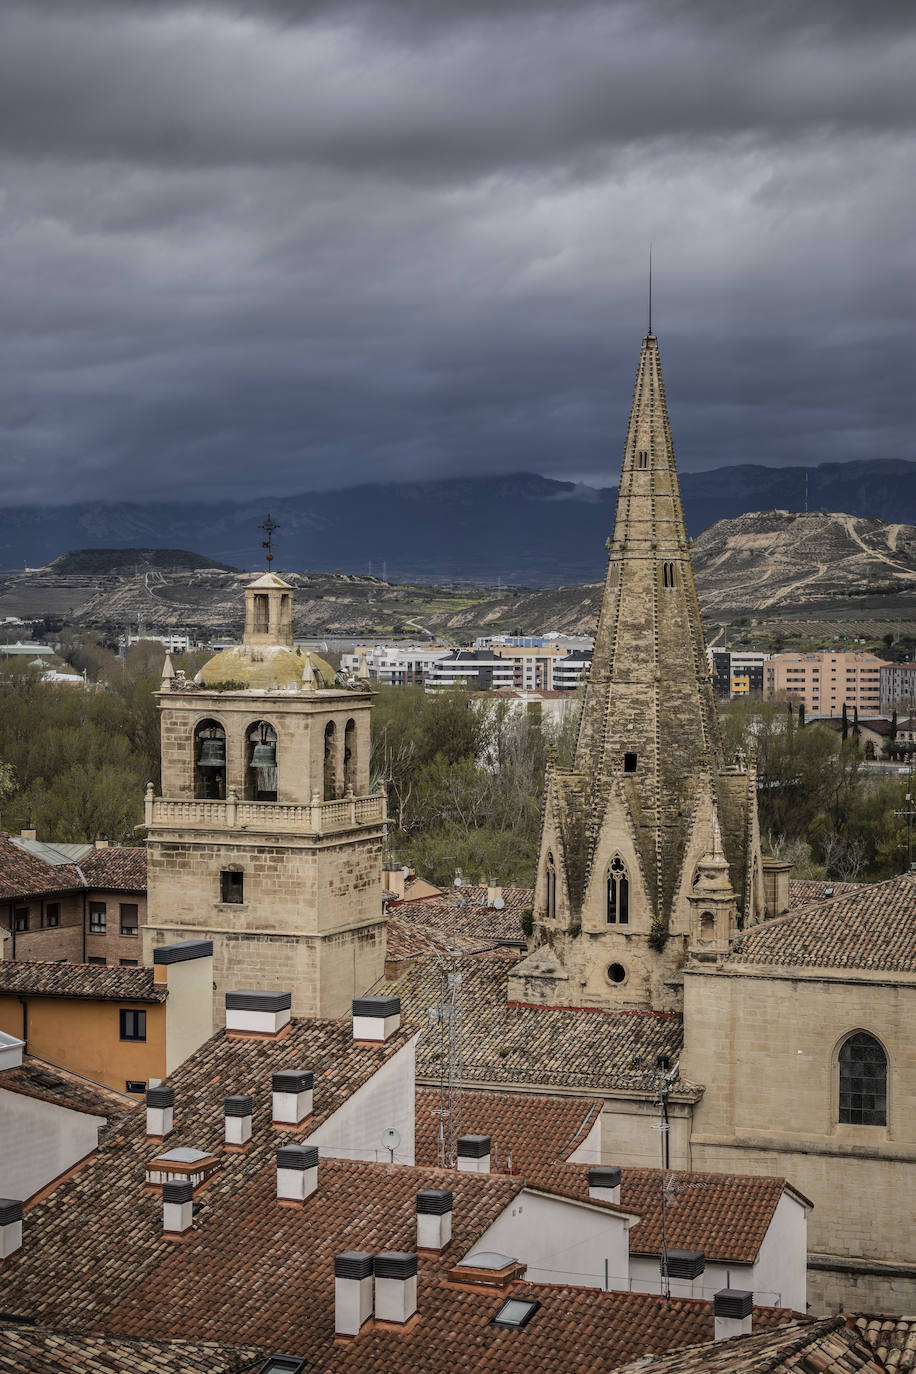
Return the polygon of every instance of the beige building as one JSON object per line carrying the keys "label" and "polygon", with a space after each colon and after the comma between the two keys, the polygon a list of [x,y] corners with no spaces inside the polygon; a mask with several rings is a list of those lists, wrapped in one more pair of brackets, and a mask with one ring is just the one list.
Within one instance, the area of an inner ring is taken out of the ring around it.
{"label": "beige building", "polygon": [[840,713],[845,703],[850,718],[856,709],[861,716],[878,716],[881,703],[881,669],[889,666],[873,655],[864,653],[833,653],[824,651],[810,654],[786,653],[772,656],[765,665],[764,692],[765,697],[788,696],[803,703],[807,715],[833,716]]}
{"label": "beige building", "polygon": [[680,1007],[681,971],[689,953],[714,958],[726,952],[739,927],[762,919],[765,905],[753,760],[724,758],[706,655],[665,400],[657,340],[650,333],[643,342],[621,474],[615,525],[573,770],[549,769],[534,899],[532,951],[510,979],[511,1000],[566,1005]]}
{"label": "beige building", "polygon": [[148,842],[148,924],[143,936],[147,963],[153,945],[188,939],[211,939],[214,947],[214,1019],[221,1022],[224,992],[240,988],[292,988],[294,1013],[337,1016],[383,971],[385,942],[381,897],[381,858],[386,809],[384,792],[369,790],[369,691],[367,682],[336,680],[333,670],[315,654],[292,647],[292,587],[270,572],[247,587],[244,644],[214,656],[191,683],[173,674],[168,659],[160,693],[162,736],[162,791],[158,798],[148,789],[146,811]]}

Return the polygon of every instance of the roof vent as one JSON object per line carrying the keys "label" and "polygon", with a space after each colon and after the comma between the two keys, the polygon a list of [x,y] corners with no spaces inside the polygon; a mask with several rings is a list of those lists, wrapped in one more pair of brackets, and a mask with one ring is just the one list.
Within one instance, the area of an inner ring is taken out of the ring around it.
{"label": "roof vent", "polygon": [[225,1141],[227,1147],[241,1149],[249,1143],[252,1134],[253,1096],[229,1096],[224,1099]]}
{"label": "roof vent", "polygon": [[417,1311],[417,1282],[418,1258],[415,1253],[388,1251],[376,1255],[374,1261],[375,1287],[375,1316],[377,1322],[386,1321],[404,1325]]}
{"label": "roof vent", "polygon": [[722,1289],[714,1295],[715,1340],[721,1340],[751,1334],[752,1328],[753,1293],[745,1290]]}
{"label": "roof vent", "polygon": [[353,1040],[378,1042],[385,1041],[400,1028],[401,1020],[401,1007],[400,998],[395,996],[387,997],[373,995],[354,999],[352,1003],[353,1031]]}
{"label": "roof vent", "polygon": [[183,1235],[191,1228],[193,1217],[193,1186],[189,1181],[164,1183],[162,1189],[163,1211],[163,1233],[169,1236]]}
{"label": "roof vent", "polygon": [[174,1089],[166,1087],[156,1087],[148,1090],[146,1094],[146,1134],[149,1137],[163,1138],[173,1131],[174,1107],[175,1096]]}
{"label": "roof vent", "polygon": [[621,1169],[608,1167],[593,1167],[588,1169],[588,1197],[619,1205],[620,1201],[621,1181]]}
{"label": "roof vent", "polygon": [[262,1036],[275,1036],[290,1022],[291,993],[287,991],[259,991],[243,989],[225,993],[226,1029],[228,1033]]}
{"label": "roof vent", "polygon": [[348,1251],[334,1257],[335,1293],[335,1334],[355,1336],[373,1313],[373,1256],[368,1252]]}
{"label": "roof vent", "polygon": [[22,1245],[22,1229],[23,1207],[22,1201],[4,1198],[0,1198],[0,1260],[4,1259],[16,1252]]}
{"label": "roof vent", "polygon": [[450,1242],[452,1233],[453,1195],[452,1190],[425,1189],[418,1192],[416,1196],[417,1220],[417,1246],[419,1250],[442,1251]]}
{"label": "roof vent", "polygon": [[277,1171],[277,1199],[283,1203],[300,1205],[316,1191],[318,1178],[318,1146],[294,1144],[281,1147],[276,1153]]}
{"label": "roof vent", "polygon": [[504,1289],[516,1280],[524,1276],[526,1266],[515,1258],[499,1252],[480,1251],[470,1254],[450,1271],[448,1277],[453,1281],[482,1287]]}
{"label": "roof vent", "polygon": [[219,1169],[220,1161],[217,1156],[187,1147],[176,1147],[159,1155],[146,1166],[145,1181],[151,1184],[164,1184],[168,1182],[190,1182],[194,1188],[198,1186]]}
{"label": "roof vent", "polygon": [[459,1171],[468,1172],[488,1173],[490,1169],[491,1137],[487,1135],[468,1134],[458,1138],[456,1166]]}
{"label": "roof vent", "polygon": [[702,1275],[705,1269],[705,1257],[702,1252],[672,1249],[667,1251],[667,1273],[670,1278],[692,1280]]}
{"label": "roof vent", "polygon": [[272,1075],[272,1119],[274,1124],[297,1127],[313,1112],[313,1074],[305,1070],[289,1069]]}

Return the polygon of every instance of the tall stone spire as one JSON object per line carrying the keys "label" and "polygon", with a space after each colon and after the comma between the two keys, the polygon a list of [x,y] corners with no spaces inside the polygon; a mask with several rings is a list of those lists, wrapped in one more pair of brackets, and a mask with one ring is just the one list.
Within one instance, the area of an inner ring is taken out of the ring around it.
{"label": "tall stone spire", "polygon": [[[519,966],[515,991],[521,999],[563,1002],[677,1004],[676,973],[686,957],[694,910],[689,900],[700,859],[719,848],[715,832],[722,818],[722,842],[742,915],[751,921],[763,912],[754,769],[724,763],[676,470],[657,340],[651,332],[643,339],[620,479],[617,510],[590,674],[584,700],[573,771],[554,770],[548,778],[534,911],[536,967],[558,966],[554,982],[523,987],[528,960]],[[545,961],[543,945],[549,944],[554,961]]]}

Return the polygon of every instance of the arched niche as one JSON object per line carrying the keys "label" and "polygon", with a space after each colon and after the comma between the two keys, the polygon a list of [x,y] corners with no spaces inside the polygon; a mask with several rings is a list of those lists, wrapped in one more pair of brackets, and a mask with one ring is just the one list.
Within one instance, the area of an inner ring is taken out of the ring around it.
{"label": "arched niche", "polygon": [[324,736],[323,781],[323,794],[324,800],[332,800],[336,798],[337,781],[337,756],[338,744],[336,727],[334,721],[328,721],[325,727]]}
{"label": "arched niche", "polygon": [[276,802],[278,795],[278,738],[276,728],[268,721],[258,720],[248,726],[245,733],[245,760],[244,793],[246,800]]}
{"label": "arched niche", "polygon": [[357,770],[358,764],[357,731],[356,721],[351,717],[346,723],[344,734],[344,751],[343,755],[344,769],[344,786],[345,792],[357,792]]}
{"label": "arched niche", "polygon": [[224,799],[226,795],[226,731],[219,721],[208,718],[200,721],[194,728],[194,797],[201,799]]}

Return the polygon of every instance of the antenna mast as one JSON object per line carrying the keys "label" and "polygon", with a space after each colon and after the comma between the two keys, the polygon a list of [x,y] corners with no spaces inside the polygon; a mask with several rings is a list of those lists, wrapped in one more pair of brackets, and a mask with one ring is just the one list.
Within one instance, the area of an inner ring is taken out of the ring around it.
{"label": "antenna mast", "polygon": [[270,571],[274,556],[272,550],[272,541],[273,535],[280,525],[272,520],[271,514],[268,512],[266,520],[258,527],[261,531],[265,533],[266,537],[261,544],[262,549],[267,550],[265,555],[268,571]]}
{"label": "antenna mast", "polygon": [[650,241],[649,250],[648,294],[648,336],[652,336],[652,245]]}

